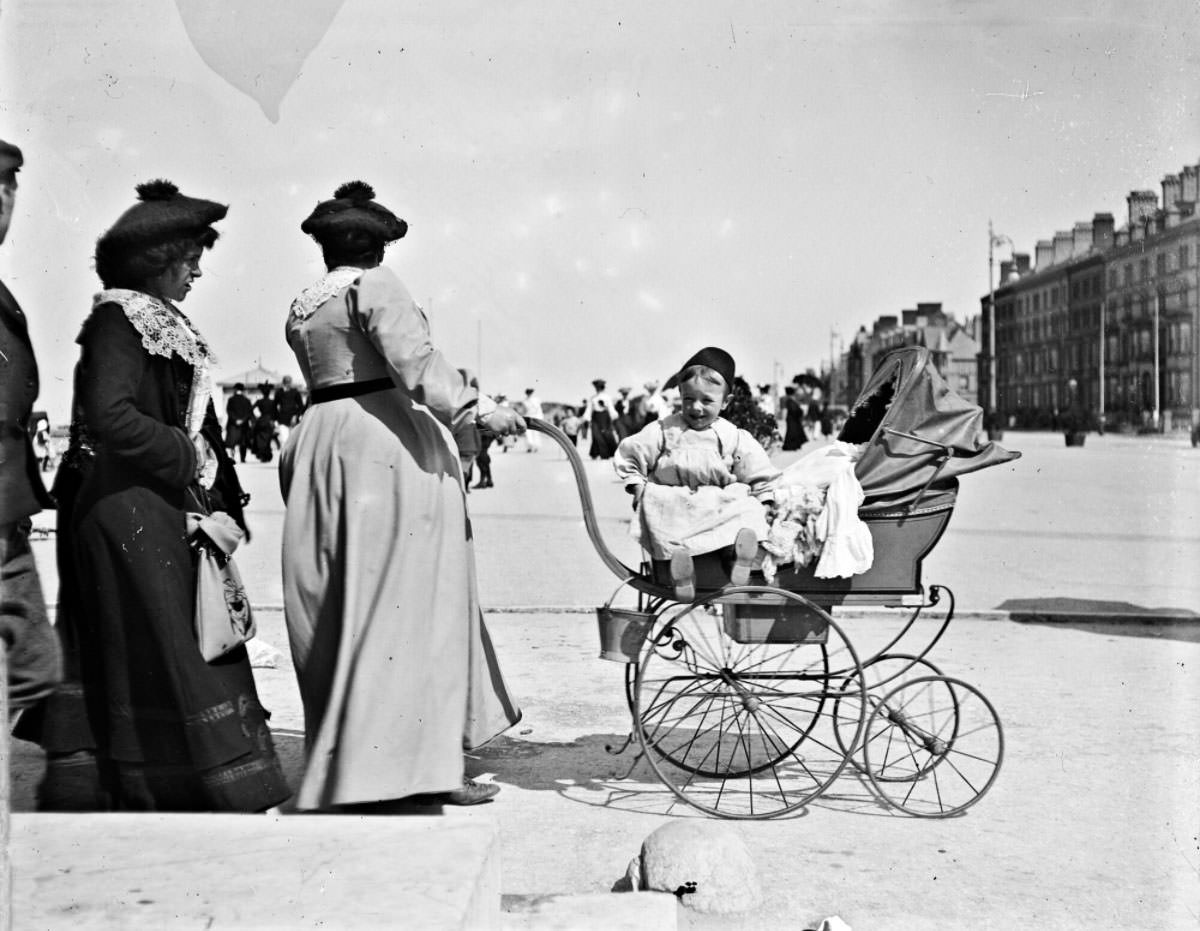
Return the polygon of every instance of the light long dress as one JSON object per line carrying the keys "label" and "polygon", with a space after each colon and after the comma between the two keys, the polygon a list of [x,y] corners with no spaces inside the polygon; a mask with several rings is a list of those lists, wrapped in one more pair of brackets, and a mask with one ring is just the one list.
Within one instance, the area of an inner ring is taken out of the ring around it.
{"label": "light long dress", "polygon": [[472,425],[477,393],[431,344],[427,321],[398,278],[389,269],[334,269],[296,299],[286,327],[287,337],[310,389],[390,377],[395,388],[314,404],[290,436],[281,456],[281,484],[286,504],[283,545],[283,577],[286,620],[304,708],[308,762],[295,807],[308,810],[450,790],[463,785],[463,748],[482,745],[521,717],[500,675],[478,604],[470,526],[454,432]]}

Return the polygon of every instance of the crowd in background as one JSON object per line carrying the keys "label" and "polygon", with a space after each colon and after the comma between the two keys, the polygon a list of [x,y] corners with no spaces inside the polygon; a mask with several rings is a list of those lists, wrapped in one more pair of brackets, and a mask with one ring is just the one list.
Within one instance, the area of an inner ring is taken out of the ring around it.
{"label": "crowd in background", "polygon": [[271,383],[263,383],[258,386],[259,397],[253,401],[245,394],[245,385],[240,382],[234,385],[233,392],[226,401],[225,445],[231,456],[237,454],[241,463],[245,463],[248,450],[261,462],[271,462],[275,450],[282,448],[290,431],[299,421],[306,407],[305,397],[294,384],[290,375],[284,375],[277,390]]}
{"label": "crowd in background", "polygon": [[[598,378],[592,381],[592,392],[577,405],[556,403],[543,404],[532,388],[526,389],[524,399],[509,399],[503,394],[496,395],[497,402],[508,405],[524,416],[544,419],[560,429],[593,460],[611,459],[620,441],[640,431],[645,425],[680,409],[678,389],[662,389],[657,381],[648,380],[639,388],[624,386],[610,392],[606,379]],[[787,451],[799,450],[805,443],[835,435],[845,414],[826,404],[824,386],[819,378],[810,371],[795,376],[779,395],[772,384],[759,384],[752,388],[740,378],[738,388],[744,395],[743,409],[751,407],[776,424],[777,437],[767,431],[762,435],[768,446],[777,446]],[[532,453],[539,449],[539,436],[531,431],[519,439],[510,436],[496,446],[502,452],[520,448]],[[487,462],[488,474],[475,487],[492,487],[489,458],[486,446],[479,463]],[[730,418],[736,422],[743,419],[735,406]]]}

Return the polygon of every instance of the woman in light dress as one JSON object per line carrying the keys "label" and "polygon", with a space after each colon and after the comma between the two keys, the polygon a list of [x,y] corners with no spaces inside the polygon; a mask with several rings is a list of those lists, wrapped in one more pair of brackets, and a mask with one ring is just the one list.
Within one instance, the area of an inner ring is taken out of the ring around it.
{"label": "woman in light dress", "polygon": [[283,546],[283,574],[286,620],[305,713],[307,768],[295,800],[297,810],[382,811],[415,796],[451,804],[472,804],[490,799],[499,787],[464,778],[463,749],[479,746],[517,722],[521,716],[501,677],[480,610],[459,449],[476,425],[499,435],[521,433],[525,422],[510,408],[496,406],[431,344],[427,319],[394,273],[380,264],[386,245],[405,235],[406,223],[376,201],[370,185],[350,181],[316,207],[301,226],[321,247],[328,272],[295,298],[285,331],[310,390],[310,407],[281,452],[281,483],[286,505]]}

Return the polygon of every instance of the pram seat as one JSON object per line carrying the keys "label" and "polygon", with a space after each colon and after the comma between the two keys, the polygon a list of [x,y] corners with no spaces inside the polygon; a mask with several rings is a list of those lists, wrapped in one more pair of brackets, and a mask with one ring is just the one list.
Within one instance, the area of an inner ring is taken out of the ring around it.
{"label": "pram seat", "polygon": [[[817,578],[814,573],[816,561],[808,566],[789,564],[781,566],[773,582],[768,583],[760,571],[751,573],[751,585],[769,586],[805,595],[811,601],[826,606],[842,604],[908,604],[903,596],[919,597],[923,594],[922,562],[933,549],[947,528],[954,507],[952,502],[906,511],[859,511],[870,532],[874,547],[874,562],[866,572],[851,577]],[[732,554],[720,551],[694,556],[696,587],[701,591],[719,590],[729,584]],[[648,581],[666,588],[671,586],[670,561],[654,560],[649,563]]]}

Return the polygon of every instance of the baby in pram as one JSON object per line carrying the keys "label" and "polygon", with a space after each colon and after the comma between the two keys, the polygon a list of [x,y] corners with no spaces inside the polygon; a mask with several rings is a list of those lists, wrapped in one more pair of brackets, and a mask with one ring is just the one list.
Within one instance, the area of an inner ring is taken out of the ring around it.
{"label": "baby in pram", "polygon": [[773,500],[774,483],[781,473],[770,462],[767,452],[752,435],[719,415],[728,405],[736,367],[730,354],[717,347],[707,347],[694,354],[664,386],[679,388],[682,410],[652,422],[619,444],[613,462],[617,474],[633,497],[637,516],[633,531],[652,559],[669,560],[676,599],[683,601],[695,598],[694,555],[732,548],[733,564],[730,580],[733,585],[746,585],[757,554],[759,541],[768,538],[767,508]]}

